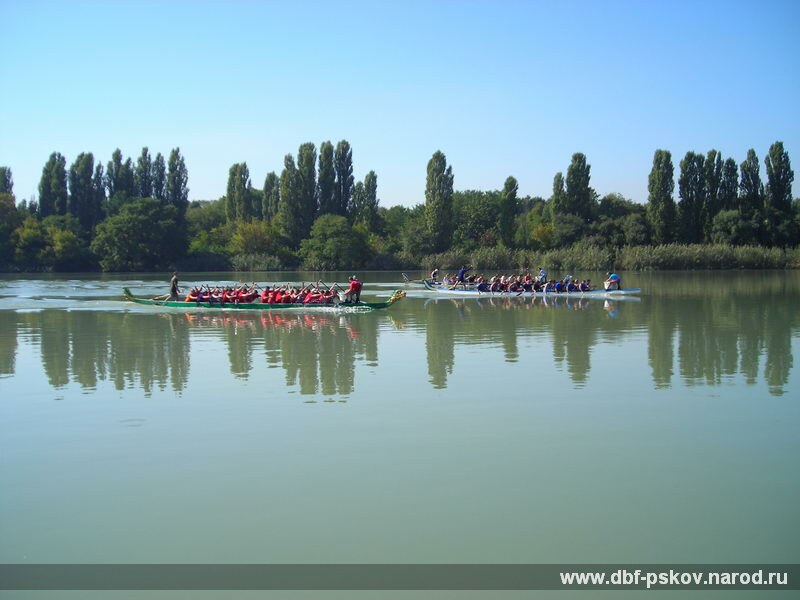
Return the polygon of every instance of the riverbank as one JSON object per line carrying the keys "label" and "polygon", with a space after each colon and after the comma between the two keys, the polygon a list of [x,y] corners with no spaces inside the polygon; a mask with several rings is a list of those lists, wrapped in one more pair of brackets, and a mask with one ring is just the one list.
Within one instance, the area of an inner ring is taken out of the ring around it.
{"label": "riverbank", "polygon": [[[369,270],[373,271],[446,269],[454,270],[466,265],[479,270],[528,270],[542,268],[552,271],[567,270],[602,271],[610,269],[623,271],[697,270],[782,269],[800,269],[800,247],[782,249],[759,246],[735,246],[720,244],[671,244],[651,246],[627,246],[616,248],[580,242],[568,247],[546,250],[512,249],[503,247],[479,248],[471,251],[454,249],[441,253],[415,257],[404,252],[378,254],[359,264],[332,265],[328,269],[312,265],[304,265],[289,252],[281,257],[269,254],[254,254],[226,256],[220,254],[206,255],[190,255],[165,268],[189,272],[239,271],[243,272],[309,270],[329,271],[336,270]],[[7,273],[40,272],[53,272],[53,269],[25,270],[6,265],[0,272]],[[98,271],[87,270],[82,271],[68,270],[73,273]],[[164,268],[152,272],[162,272]]]}
{"label": "riverbank", "polygon": [[541,267],[551,271],[566,270],[605,270],[611,268],[622,271],[737,269],[800,269],[800,248],[785,249],[756,246],[696,245],[673,244],[653,246],[629,246],[614,248],[578,243],[570,247],[543,251],[521,250],[511,250],[504,248],[484,248],[469,252],[450,251],[426,257],[422,261],[421,268],[433,268],[454,269],[466,264],[478,269],[497,269],[512,268],[528,270]]}

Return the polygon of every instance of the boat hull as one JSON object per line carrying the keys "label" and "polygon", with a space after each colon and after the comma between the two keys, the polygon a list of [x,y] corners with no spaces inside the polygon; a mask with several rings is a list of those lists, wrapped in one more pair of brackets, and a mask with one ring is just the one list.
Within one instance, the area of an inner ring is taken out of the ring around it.
{"label": "boat hull", "polygon": [[475,289],[450,289],[444,286],[439,286],[435,287],[425,283],[425,288],[429,291],[444,295],[467,297],[506,297],[510,298],[519,297],[548,297],[546,298],[562,297],[611,299],[629,296],[634,296],[640,294],[641,289],[637,288],[630,288],[619,290],[594,290],[586,292],[484,292],[480,292]]}
{"label": "boat hull", "polygon": [[133,296],[128,288],[123,288],[124,299],[142,305],[185,309],[210,310],[231,310],[254,311],[277,310],[317,310],[333,311],[347,309],[365,309],[370,310],[387,308],[406,295],[404,291],[398,290],[386,301],[380,302],[365,302],[334,304],[314,304],[292,303],[287,304],[237,303],[203,302],[167,301],[140,298]]}

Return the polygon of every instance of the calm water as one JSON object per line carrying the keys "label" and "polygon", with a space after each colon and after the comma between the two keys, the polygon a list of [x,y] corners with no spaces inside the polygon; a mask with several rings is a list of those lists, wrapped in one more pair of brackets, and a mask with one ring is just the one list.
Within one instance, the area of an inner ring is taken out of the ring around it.
{"label": "calm water", "polygon": [[[800,378],[795,364],[800,328],[800,273],[626,274],[625,285],[644,289],[640,301],[441,299],[419,290],[386,311],[352,314],[270,312],[266,314],[165,312],[120,302],[123,284],[141,296],[166,292],[166,277],[1,278],[0,292],[0,562],[419,563],[800,562],[800,475]],[[400,273],[366,274],[365,297],[387,297],[401,280]],[[184,274],[182,284],[213,280]]]}

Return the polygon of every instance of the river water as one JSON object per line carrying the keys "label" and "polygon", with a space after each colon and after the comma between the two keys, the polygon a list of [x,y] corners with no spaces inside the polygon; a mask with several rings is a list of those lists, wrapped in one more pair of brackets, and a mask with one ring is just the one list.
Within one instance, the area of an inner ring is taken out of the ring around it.
{"label": "river water", "polygon": [[[800,563],[800,399],[796,361],[800,328],[800,273],[794,272],[625,274],[625,287],[642,287],[641,297],[629,301],[442,298],[416,288],[390,309],[363,313],[263,313],[167,311],[122,302],[123,285],[142,297],[166,292],[169,276],[0,277],[0,562],[11,563]],[[319,274],[182,274],[182,285],[228,279],[298,281]],[[364,299],[385,298],[403,282],[400,273],[365,273]],[[349,275],[327,273],[329,282]]]}

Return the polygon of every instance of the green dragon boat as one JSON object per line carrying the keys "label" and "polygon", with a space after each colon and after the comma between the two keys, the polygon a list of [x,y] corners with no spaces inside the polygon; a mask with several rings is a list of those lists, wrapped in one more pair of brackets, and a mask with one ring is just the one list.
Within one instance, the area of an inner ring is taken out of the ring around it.
{"label": "green dragon boat", "polygon": [[335,311],[345,309],[383,309],[387,308],[397,301],[405,296],[405,292],[401,290],[396,290],[388,300],[381,302],[365,302],[330,304],[313,304],[291,303],[287,304],[243,303],[196,302],[159,300],[134,297],[128,288],[123,288],[124,299],[138,304],[152,306],[187,309],[216,310],[251,310],[255,311],[274,310],[301,310],[306,309]]}

